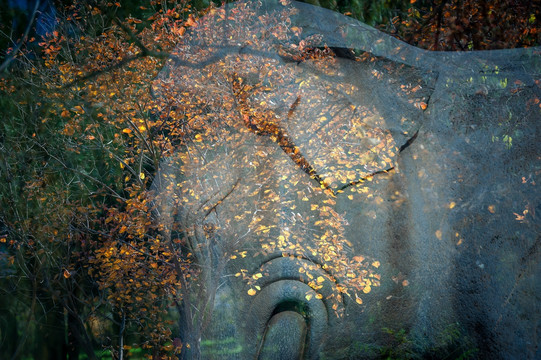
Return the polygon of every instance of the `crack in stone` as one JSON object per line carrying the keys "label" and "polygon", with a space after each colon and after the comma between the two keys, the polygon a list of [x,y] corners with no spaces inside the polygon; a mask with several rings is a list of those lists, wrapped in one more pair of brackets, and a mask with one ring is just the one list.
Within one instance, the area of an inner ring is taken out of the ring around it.
{"label": "crack in stone", "polygon": [[[277,123],[273,113],[270,111],[257,119],[250,115],[250,108],[247,103],[248,91],[246,91],[246,85],[242,85],[242,80],[236,73],[233,80],[233,86],[237,100],[237,106],[243,118],[244,123],[247,128],[255,134],[261,136],[267,136],[281,148],[299,168],[313,179],[324,189],[334,196],[342,192],[347,188],[361,183],[378,174],[387,173],[395,168],[391,167],[386,169],[377,171],[361,178],[344,185],[336,190],[331,188],[318,173],[314,167],[307,160],[284,129]],[[399,154],[413,143],[418,135],[419,130],[399,148]],[[300,94],[290,107],[287,115],[288,119],[292,116],[301,99]]]}
{"label": "crack in stone", "polygon": [[204,217],[204,219],[208,217],[212,211],[216,209],[216,207],[222,203],[235,189],[238,185],[240,181],[240,178],[238,178],[229,191],[218,201],[207,211]]}

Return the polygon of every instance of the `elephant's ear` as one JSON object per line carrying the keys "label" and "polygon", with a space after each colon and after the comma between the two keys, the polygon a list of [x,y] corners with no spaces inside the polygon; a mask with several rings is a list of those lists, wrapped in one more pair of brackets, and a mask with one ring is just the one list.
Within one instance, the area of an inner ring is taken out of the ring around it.
{"label": "elephant's ear", "polygon": [[[208,145],[208,150],[196,154],[209,154],[217,149],[216,144],[231,139],[232,131],[249,131],[272,139],[306,172],[320,181],[322,185],[335,191],[395,166],[395,157],[411,142],[422,123],[423,113],[427,108],[434,78],[429,66],[421,62],[423,53],[376,30],[339,14],[294,2],[289,7],[278,3],[238,2],[231,6],[210,12],[190,31],[176,48],[154,85],[155,95],[164,98],[163,106],[181,126],[175,128],[175,133],[185,138],[193,137]],[[227,135],[220,133],[229,128]]]}
{"label": "elephant's ear", "polygon": [[[344,58],[328,59],[334,68],[331,76],[328,69],[321,69],[321,64],[307,61],[297,65],[306,68],[295,81],[300,84],[299,95],[285,122],[285,128],[298,149],[320,178],[323,184],[335,192],[357,182],[395,167],[398,154],[412,142],[423,122],[424,114],[427,109],[435,77],[432,72],[365,53],[356,55],[354,59]],[[334,53],[348,52],[354,54],[351,50],[345,49],[339,50]]]}
{"label": "elephant's ear", "polygon": [[[306,71],[296,71],[299,98],[290,98],[291,106],[285,127],[299,151],[319,176],[325,185],[335,191],[377,173],[394,167],[396,156],[412,142],[421,126],[438,76],[438,65],[433,54],[409,45],[360,22],[335,12],[303,3],[293,2],[296,12],[291,18],[291,26],[302,29],[302,38],[313,46],[332,49],[335,61],[326,61],[331,65],[324,65],[316,60],[299,63]],[[292,93],[282,90],[282,94]]]}

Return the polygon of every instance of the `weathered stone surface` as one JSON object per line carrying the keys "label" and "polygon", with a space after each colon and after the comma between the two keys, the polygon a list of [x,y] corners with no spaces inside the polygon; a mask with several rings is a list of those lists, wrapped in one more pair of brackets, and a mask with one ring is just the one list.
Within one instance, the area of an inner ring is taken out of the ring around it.
{"label": "weathered stone surface", "polygon": [[292,360],[303,359],[303,354],[306,335],[306,324],[304,318],[298,313],[294,311],[282,311],[273,316],[269,322],[263,340],[263,345],[258,355],[258,359],[265,360],[275,359]]}
{"label": "weathered stone surface", "polygon": [[[304,348],[305,358],[419,358],[540,358],[539,338],[541,282],[539,261],[541,196],[538,187],[541,164],[540,128],[541,69],[540,48],[462,53],[432,53],[416,49],[353,20],[331,12],[296,3],[299,12],[289,25],[303,28],[302,35],[320,34],[319,45],[355,49],[368,60],[337,59],[334,73],[319,72],[316,61],[289,63],[276,56],[271,64],[278,73],[296,75],[273,88],[265,101],[287,103],[281,124],[307,161],[313,165],[327,186],[325,190],[269,136],[261,136],[247,129],[240,114],[237,120],[221,118],[212,123],[217,132],[188,144],[180,166],[174,163],[164,164],[162,174],[184,179],[178,193],[194,192],[189,201],[180,201],[175,218],[203,273],[188,297],[211,321],[183,338],[190,343],[202,339],[204,359],[253,359],[259,351],[266,327],[274,344],[287,330],[273,332],[283,323],[291,327],[291,338],[284,336],[283,350]],[[216,101],[218,94],[226,93],[221,76],[171,62],[160,77],[184,91],[198,91]],[[380,168],[363,166],[357,159],[388,137],[397,151],[377,153],[390,161]],[[304,345],[286,344],[287,340],[303,338],[299,315],[274,313],[282,303],[296,303],[309,319]],[[373,282],[355,291],[347,272],[338,272],[337,264],[352,268],[356,276],[365,269],[365,278]],[[369,137],[352,145],[343,139],[371,130],[380,140]],[[320,126],[317,119],[326,114],[333,121]],[[156,188],[163,189],[171,182],[165,176]],[[161,210],[164,215],[174,213],[172,203]],[[330,104],[344,104],[345,110],[333,110]],[[298,84],[308,80],[307,91]],[[279,106],[268,109],[280,114]],[[217,39],[222,25],[215,28]],[[216,111],[209,100],[209,111]]]}

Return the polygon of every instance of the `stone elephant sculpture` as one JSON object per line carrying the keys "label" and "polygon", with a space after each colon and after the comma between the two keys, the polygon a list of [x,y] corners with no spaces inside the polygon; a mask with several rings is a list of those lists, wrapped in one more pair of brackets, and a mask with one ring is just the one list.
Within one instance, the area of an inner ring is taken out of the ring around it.
{"label": "stone elephant sculpture", "polygon": [[185,357],[212,359],[284,358],[326,359],[393,358],[539,358],[540,283],[539,246],[541,199],[537,186],[541,169],[539,137],[541,84],[539,48],[461,53],[433,53],[417,49],[345,16],[302,3],[242,2],[208,13],[177,48],[154,84],[155,95],[164,99],[164,108],[178,124],[176,148],[163,163],[154,188],[169,195],[160,209],[181,252],[195,264],[197,275],[187,286],[180,324]]}

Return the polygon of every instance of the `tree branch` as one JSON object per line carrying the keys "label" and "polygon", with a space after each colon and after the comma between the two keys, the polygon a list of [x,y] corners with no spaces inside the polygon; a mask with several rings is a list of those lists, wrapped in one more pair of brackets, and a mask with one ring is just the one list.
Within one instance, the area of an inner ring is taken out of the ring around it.
{"label": "tree branch", "polygon": [[29,34],[32,25],[35,19],[36,14],[39,7],[40,1],[36,0],[34,8],[28,24],[22,37],[17,45],[11,54],[10,53],[0,66],[0,73],[5,70],[14,59],[17,54],[26,40]]}

